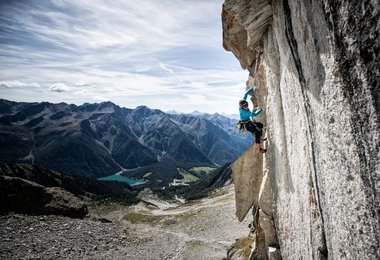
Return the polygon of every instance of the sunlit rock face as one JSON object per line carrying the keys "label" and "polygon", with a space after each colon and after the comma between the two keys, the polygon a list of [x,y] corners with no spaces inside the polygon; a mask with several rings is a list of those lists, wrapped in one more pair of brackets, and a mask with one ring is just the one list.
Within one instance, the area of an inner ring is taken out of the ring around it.
{"label": "sunlit rock face", "polygon": [[379,92],[379,3],[372,1],[360,1],[356,3],[349,1],[252,1],[226,0],[222,12],[224,47],[236,56],[244,69],[248,69],[251,77],[250,84],[254,75],[255,51],[260,47],[263,53],[256,81],[260,103],[265,111],[265,118],[259,119],[267,125],[268,153],[263,156],[255,153],[252,147],[239,158],[232,167],[234,173],[238,219],[244,219],[253,204],[256,229],[256,241],[254,254],[269,259],[279,259],[279,251],[283,259],[376,259],[380,258],[379,191],[380,157]]}

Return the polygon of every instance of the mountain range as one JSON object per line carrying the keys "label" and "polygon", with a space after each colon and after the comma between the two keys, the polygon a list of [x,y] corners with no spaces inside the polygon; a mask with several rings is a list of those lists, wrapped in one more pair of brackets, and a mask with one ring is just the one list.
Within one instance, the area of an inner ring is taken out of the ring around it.
{"label": "mountain range", "polygon": [[165,162],[172,165],[181,163],[194,166],[217,166],[233,161],[251,142],[250,135],[241,135],[236,128],[237,121],[218,114],[210,115],[204,114],[197,116],[182,114],[167,114],[159,110],[141,106],[134,109],[122,108],[110,102],[105,102],[98,104],[84,104],[79,106],[65,103],[54,104],[46,102],[38,103],[15,102],[6,100],[0,100],[0,162],[24,162],[43,166],[53,170],[74,174],[98,177],[106,176],[127,169],[133,169]]}

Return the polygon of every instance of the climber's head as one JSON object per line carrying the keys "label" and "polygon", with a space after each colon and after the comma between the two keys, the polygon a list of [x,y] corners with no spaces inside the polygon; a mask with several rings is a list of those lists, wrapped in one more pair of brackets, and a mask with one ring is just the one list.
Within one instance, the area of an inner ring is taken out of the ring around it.
{"label": "climber's head", "polygon": [[247,109],[248,107],[248,102],[245,100],[240,100],[239,103],[239,108],[242,109]]}

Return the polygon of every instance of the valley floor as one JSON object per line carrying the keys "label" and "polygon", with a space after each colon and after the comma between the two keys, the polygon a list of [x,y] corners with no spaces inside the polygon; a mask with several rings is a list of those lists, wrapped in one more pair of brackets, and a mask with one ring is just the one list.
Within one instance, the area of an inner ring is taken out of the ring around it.
{"label": "valley floor", "polygon": [[90,217],[83,220],[54,216],[30,216],[14,214],[0,217],[0,259],[161,259],[224,259],[227,255],[227,250],[237,239],[248,235],[249,231],[247,221],[239,223],[235,215],[234,193],[233,186],[229,187],[208,198],[187,204],[177,204],[160,201],[148,192],[142,194],[142,200],[146,201],[130,207],[120,207],[116,209],[110,206],[114,210],[104,209],[90,209]]}

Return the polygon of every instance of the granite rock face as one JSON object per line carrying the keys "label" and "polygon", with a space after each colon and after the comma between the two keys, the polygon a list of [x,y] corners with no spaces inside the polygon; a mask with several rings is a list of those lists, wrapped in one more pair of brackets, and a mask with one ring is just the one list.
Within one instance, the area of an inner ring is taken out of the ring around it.
{"label": "granite rock face", "polygon": [[[250,207],[253,206],[256,241],[253,257],[261,257],[265,259],[278,259],[280,252],[283,259],[376,259],[380,258],[379,190],[380,161],[379,86],[379,30],[379,3],[372,1],[304,1],[255,1],[225,0],[222,15],[225,48],[233,53],[239,59],[243,69],[248,69],[250,76],[254,78],[255,52],[258,47],[262,50],[259,72],[255,78],[261,105],[265,110],[265,117],[262,121],[266,123],[268,139],[268,152],[262,159],[261,166],[252,167],[252,153],[248,151],[242,154],[232,167],[236,185],[237,214],[240,220],[245,217]],[[247,179],[253,182],[244,191],[240,187]]]}
{"label": "granite rock face", "polygon": [[225,49],[233,52],[240,62],[243,69],[250,68],[255,60],[255,55],[252,51],[261,46],[261,40],[272,20],[272,8],[270,4],[271,0],[254,0],[252,1],[225,1],[223,11],[222,9],[223,32],[223,45]]}

